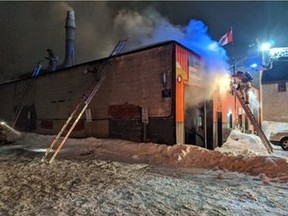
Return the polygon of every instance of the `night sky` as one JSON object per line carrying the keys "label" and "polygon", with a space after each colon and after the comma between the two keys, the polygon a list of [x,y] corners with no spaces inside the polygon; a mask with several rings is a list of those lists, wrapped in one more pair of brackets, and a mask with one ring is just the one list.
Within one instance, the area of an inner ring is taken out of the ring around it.
{"label": "night sky", "polygon": [[[233,1],[215,1],[165,2],[161,1],[155,2],[148,1],[144,2],[139,1],[89,2],[0,2],[0,27],[1,31],[0,38],[0,81],[11,79],[28,72],[32,72],[37,62],[47,56],[46,48],[52,48],[59,57],[60,63],[63,63],[65,43],[65,19],[67,10],[74,8],[76,19],[76,34],[75,49],[76,63],[86,62],[107,56],[119,40],[132,35],[130,43],[135,46],[141,45],[142,35],[149,35],[153,29],[153,22],[146,18],[147,14],[155,19],[165,19],[174,26],[186,26],[191,19],[200,20],[208,27],[208,33],[212,40],[217,41],[233,26],[234,46],[234,54],[236,59],[240,59],[253,50],[248,46],[254,43],[257,37],[259,41],[274,40],[276,46],[288,46],[288,2],[246,1],[237,2]],[[228,56],[232,57],[232,44],[224,46]]]}

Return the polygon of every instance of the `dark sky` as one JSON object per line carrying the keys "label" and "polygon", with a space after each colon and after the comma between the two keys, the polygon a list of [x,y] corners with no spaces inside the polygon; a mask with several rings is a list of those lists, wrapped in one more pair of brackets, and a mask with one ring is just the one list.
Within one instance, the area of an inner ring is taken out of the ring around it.
{"label": "dark sky", "polygon": [[[146,1],[146,2],[137,1],[121,2],[123,1],[109,2],[90,1],[86,2],[0,2],[0,27],[1,31],[0,38],[0,80],[10,79],[33,70],[38,60],[43,59],[46,55],[46,48],[52,48],[63,62],[65,43],[65,23],[66,11],[72,8],[75,10],[77,31],[76,36],[76,62],[80,63],[93,60],[107,56],[118,40],[129,34],[135,35],[131,42],[135,44],[141,35],[151,31],[151,23],[145,19],[145,11],[152,8],[160,14],[156,15],[166,19],[175,26],[179,25],[186,26],[191,19],[201,20],[208,28],[209,34],[216,42],[233,26],[234,46],[235,58],[242,58],[249,50],[249,46],[257,37],[261,42],[271,39],[275,40],[275,46],[288,46],[288,2],[250,1],[215,1],[165,2],[161,1],[155,2]],[[128,19],[119,15],[119,11],[124,10],[129,13]],[[231,44],[224,47],[231,57]],[[124,21],[128,26],[122,26]]]}

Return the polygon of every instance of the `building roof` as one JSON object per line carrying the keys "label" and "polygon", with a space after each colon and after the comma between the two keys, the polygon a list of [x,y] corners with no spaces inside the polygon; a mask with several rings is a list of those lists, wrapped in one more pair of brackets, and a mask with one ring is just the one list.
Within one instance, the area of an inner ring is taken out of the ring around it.
{"label": "building roof", "polygon": [[277,61],[279,62],[274,62],[272,68],[268,70],[263,71],[261,83],[264,84],[271,84],[281,82],[288,82],[288,61]]}
{"label": "building roof", "polygon": [[140,47],[138,47],[134,49],[129,50],[121,54],[119,54],[119,56],[128,54],[141,51],[143,50],[150,49],[152,48],[161,46],[173,43],[178,45],[192,53],[198,57],[199,57],[201,56],[194,51],[185,46],[178,42],[174,40],[167,40],[169,41],[164,41],[151,44],[142,46]]}
{"label": "building roof", "polygon": [[[192,50],[186,47],[178,42],[174,40],[168,40],[170,41],[165,41],[152,44],[139,47],[135,49],[129,50],[118,55],[116,56],[122,56],[138,52],[145,50],[150,49],[157,47],[164,46],[170,44],[177,44],[177,45],[182,47],[192,53],[198,57],[200,57],[199,54],[196,53]],[[87,62],[84,62],[80,64],[75,65],[68,67],[57,69],[48,73],[42,74],[38,77],[51,74],[58,73],[65,70],[93,63],[98,62],[104,61],[110,58],[108,57],[100,59],[99,59]],[[0,84],[0,86],[2,85],[9,84],[11,83],[29,79],[30,79],[34,78],[31,76],[32,72],[26,74],[24,74],[18,77],[17,79],[13,80],[9,80]]]}

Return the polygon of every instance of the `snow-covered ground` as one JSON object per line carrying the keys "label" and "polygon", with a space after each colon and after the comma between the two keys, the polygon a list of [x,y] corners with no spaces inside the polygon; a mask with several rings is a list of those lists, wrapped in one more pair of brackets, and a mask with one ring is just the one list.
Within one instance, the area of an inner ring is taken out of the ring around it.
{"label": "snow-covered ground", "polygon": [[[221,147],[213,151],[189,145],[179,145],[169,146],[151,143],[138,143],[121,140],[88,138],[84,139],[69,139],[62,150],[53,163],[40,162],[42,156],[54,137],[35,134],[25,134],[15,143],[0,147],[0,215],[266,215],[287,215],[288,209],[288,153],[275,146],[273,155],[268,155],[259,138],[253,135],[242,134],[238,131],[232,131],[226,143]],[[276,129],[269,122],[269,128]]]}

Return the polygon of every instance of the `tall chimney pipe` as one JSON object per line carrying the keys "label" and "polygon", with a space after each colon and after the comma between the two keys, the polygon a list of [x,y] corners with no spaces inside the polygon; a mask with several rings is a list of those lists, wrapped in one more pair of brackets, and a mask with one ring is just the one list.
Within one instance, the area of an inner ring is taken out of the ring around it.
{"label": "tall chimney pipe", "polygon": [[66,22],[65,26],[66,30],[66,36],[65,55],[65,59],[63,63],[63,67],[68,67],[74,65],[74,48],[75,32],[76,28],[75,19],[75,15],[74,11],[67,11]]}

